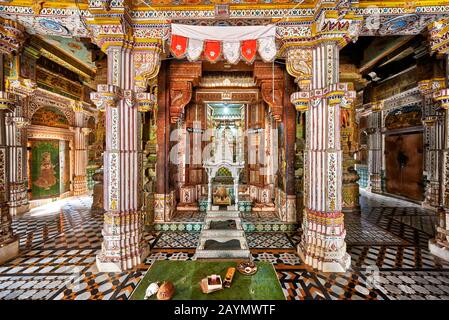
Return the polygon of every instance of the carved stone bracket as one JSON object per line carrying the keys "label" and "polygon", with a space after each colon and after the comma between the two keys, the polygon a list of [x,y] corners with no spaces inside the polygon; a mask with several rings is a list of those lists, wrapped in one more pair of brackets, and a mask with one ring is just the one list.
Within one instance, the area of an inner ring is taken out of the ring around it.
{"label": "carved stone bracket", "polygon": [[261,87],[261,92],[262,98],[269,106],[271,110],[273,118],[277,121],[281,121],[282,119],[283,103],[282,105],[283,100],[284,90],[284,84],[282,80],[277,80],[273,81],[262,81],[260,85]]}
{"label": "carved stone bracket", "polygon": [[298,48],[292,47],[287,51],[286,68],[288,73],[295,78],[295,80],[298,84],[301,90],[305,91],[309,90],[312,77],[312,49],[306,48]]}
{"label": "carved stone bracket", "polygon": [[279,66],[268,63],[264,63],[257,60],[254,64],[254,77],[256,84],[260,86],[262,99],[268,104],[271,110],[274,119],[281,122],[283,107],[284,81],[284,74],[282,70]]}
{"label": "carved stone bracket", "polygon": [[202,70],[202,63],[188,63],[182,62],[180,63],[172,63],[170,66],[170,115],[171,122],[174,123],[179,119],[184,110],[184,107],[191,101],[193,90],[193,86],[198,84]]}
{"label": "carved stone bracket", "polygon": [[444,89],[445,85],[445,79],[443,78],[432,78],[434,79],[425,80],[418,82],[418,88],[422,95],[432,94],[438,90]]}
{"label": "carved stone bracket", "polygon": [[192,97],[192,91],[193,89],[192,82],[186,81],[174,81],[170,83],[170,118],[172,123],[176,123],[180,117],[183,112],[184,108],[190,101]]}
{"label": "carved stone bracket", "polygon": [[295,106],[298,111],[306,111],[310,107],[314,107],[318,105],[322,98],[326,98],[328,106],[338,105],[342,108],[346,109],[350,109],[352,104],[356,97],[356,92],[352,90],[352,83],[337,83],[323,89],[318,89],[309,91],[305,91],[295,92],[291,95],[291,101]]}
{"label": "carved stone bracket", "polygon": [[99,111],[104,111],[108,107],[116,107],[117,102],[122,98],[123,94],[122,90],[118,87],[113,85],[98,85],[97,92],[93,92],[89,95],[91,99],[97,107]]}
{"label": "carved stone bracket", "polygon": [[441,108],[445,109],[449,109],[449,89],[443,89],[434,93],[433,97],[436,101],[440,103]]}
{"label": "carved stone bracket", "polygon": [[135,51],[133,54],[134,61],[135,79],[135,87],[136,91],[141,92],[147,91],[146,90],[149,80],[153,78],[158,74],[160,66],[160,51],[161,51],[159,43],[155,43],[149,50],[141,51]]}

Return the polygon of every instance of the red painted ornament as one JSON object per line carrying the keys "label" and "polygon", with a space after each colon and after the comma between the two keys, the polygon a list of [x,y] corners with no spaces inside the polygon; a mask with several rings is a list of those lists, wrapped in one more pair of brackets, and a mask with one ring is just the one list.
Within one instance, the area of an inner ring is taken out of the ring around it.
{"label": "red painted ornament", "polygon": [[242,41],[241,50],[241,54],[245,61],[249,63],[252,63],[254,60],[256,55],[257,45],[257,40],[244,40],[246,41]]}
{"label": "red painted ornament", "polygon": [[221,42],[219,41],[207,41],[205,42],[204,51],[204,55],[208,61],[213,62],[217,62],[221,55]]}
{"label": "red painted ornament", "polygon": [[170,49],[173,55],[177,58],[182,58],[185,56],[187,48],[188,40],[188,38],[181,36],[177,35],[173,35],[172,34],[171,39]]}

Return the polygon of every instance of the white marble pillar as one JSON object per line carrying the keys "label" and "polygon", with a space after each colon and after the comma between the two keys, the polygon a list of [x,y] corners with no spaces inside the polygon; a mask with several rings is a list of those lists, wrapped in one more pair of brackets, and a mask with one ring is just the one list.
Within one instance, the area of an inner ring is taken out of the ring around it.
{"label": "white marble pillar", "polygon": [[433,98],[433,94],[444,87],[444,78],[432,78],[434,79],[420,81],[418,85],[423,98],[424,151],[424,172],[427,182],[425,188],[425,198],[422,205],[427,208],[434,209],[440,205],[440,167],[442,159],[441,155],[444,147],[444,112],[439,110],[439,105]]}
{"label": "white marble pillar", "polygon": [[141,213],[141,163],[139,159],[141,119],[135,99],[134,84],[134,69],[132,49],[123,42],[123,47],[114,43],[107,48],[108,62],[108,85],[98,85],[98,92],[92,94],[91,98],[99,108],[105,112],[106,144],[104,155],[104,214],[103,241],[101,251],[97,256],[97,267],[100,272],[121,272],[136,267],[149,252],[149,247],[142,237],[143,225]]}
{"label": "white marble pillar", "polygon": [[381,130],[382,114],[382,102],[375,102],[371,104],[371,112],[368,116],[368,181],[368,185],[367,190],[373,192],[378,193],[382,192],[381,180],[382,158],[382,134]]}
{"label": "white marble pillar", "polygon": [[442,206],[439,212],[437,227],[437,233],[435,238],[429,240],[429,251],[433,254],[444,260],[449,261],[449,52],[445,55],[447,71],[446,78],[445,89],[441,89],[434,93],[434,99],[439,102],[441,107],[444,111],[445,116],[444,141],[444,147],[442,156],[441,181],[440,189],[441,187]]}
{"label": "white marble pillar", "polygon": [[27,102],[26,97],[22,97],[22,99],[18,99],[16,107],[13,112],[9,113],[6,117],[6,143],[9,150],[9,202],[10,214],[13,216],[25,213],[29,210],[28,192],[27,161],[27,154],[26,143],[27,139],[26,134],[26,128],[29,123],[23,116],[23,109]]}
{"label": "white marble pillar", "polygon": [[323,42],[312,49],[312,78],[309,92],[299,92],[292,94],[292,101],[298,110],[306,110],[306,144],[304,156],[304,201],[305,207],[302,225],[303,232],[301,241],[298,247],[298,253],[305,263],[323,272],[344,272],[350,267],[350,257],[346,250],[344,220],[342,209],[342,152],[340,142],[340,107],[349,107],[355,96],[349,85],[344,83],[339,83],[339,48],[335,42]]}
{"label": "white marble pillar", "polygon": [[73,128],[74,136],[74,167],[73,192],[74,196],[86,194],[88,190],[87,185],[87,172],[88,156],[87,135],[89,134],[89,130],[86,126],[86,121],[84,113],[80,110],[75,109],[75,127]]}

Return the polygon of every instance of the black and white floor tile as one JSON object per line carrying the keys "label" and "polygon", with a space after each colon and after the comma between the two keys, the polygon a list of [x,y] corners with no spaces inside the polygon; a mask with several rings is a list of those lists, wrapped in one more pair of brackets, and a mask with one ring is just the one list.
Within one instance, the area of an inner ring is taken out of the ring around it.
{"label": "black and white floor tile", "polygon": [[[248,232],[247,238],[254,261],[270,261],[276,268],[286,299],[348,299],[352,300],[423,299],[449,299],[449,263],[440,260],[429,253],[426,242],[434,236],[435,214],[415,204],[400,200],[362,192],[361,202],[362,214],[346,214],[345,219],[347,234],[347,250],[351,257],[351,269],[344,273],[321,273],[305,265],[295,250],[301,238],[299,233],[272,232]],[[145,232],[144,237],[151,247],[151,253],[136,270],[119,273],[101,273],[96,271],[95,258],[101,247],[102,214],[90,211],[91,201],[90,197],[75,197],[34,209],[24,215],[14,219],[13,228],[20,237],[21,254],[16,258],[0,266],[0,299],[127,299],[138,284],[146,270],[157,260],[191,260],[198,242],[199,232]],[[244,220],[258,223],[279,222],[274,212],[260,212],[255,214],[244,214]],[[190,222],[202,221],[204,214],[196,212],[180,212],[175,216],[179,221]]]}

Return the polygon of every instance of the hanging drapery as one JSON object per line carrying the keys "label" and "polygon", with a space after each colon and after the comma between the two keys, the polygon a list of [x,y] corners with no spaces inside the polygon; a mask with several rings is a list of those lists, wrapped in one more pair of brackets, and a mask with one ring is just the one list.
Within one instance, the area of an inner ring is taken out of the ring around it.
{"label": "hanging drapery", "polygon": [[242,41],[241,50],[241,54],[245,61],[249,63],[252,63],[254,60],[256,55],[256,51],[257,41],[255,40],[244,40],[246,41]]}
{"label": "hanging drapery", "polygon": [[187,45],[188,39],[184,37],[176,35],[172,35],[171,42],[171,50],[173,54],[176,58],[184,58],[187,49]]}
{"label": "hanging drapery", "polygon": [[211,62],[217,62],[221,55],[221,45],[219,41],[206,41],[205,43],[204,50],[204,54],[207,60]]}
{"label": "hanging drapery", "polygon": [[200,59],[202,52],[205,58],[211,62],[216,62],[222,57],[230,63],[235,65],[241,59],[251,64],[255,60],[257,52],[265,62],[270,62],[274,60],[277,52],[275,40],[275,35],[276,29],[275,25],[261,26],[196,26],[177,24],[171,24],[172,32],[170,50],[176,58],[182,58],[187,57],[189,61],[194,61]]}
{"label": "hanging drapery", "polygon": [[187,57],[189,61],[195,61],[199,59],[203,51],[203,47],[204,43],[202,40],[194,39],[189,39],[188,43],[187,52]]}

